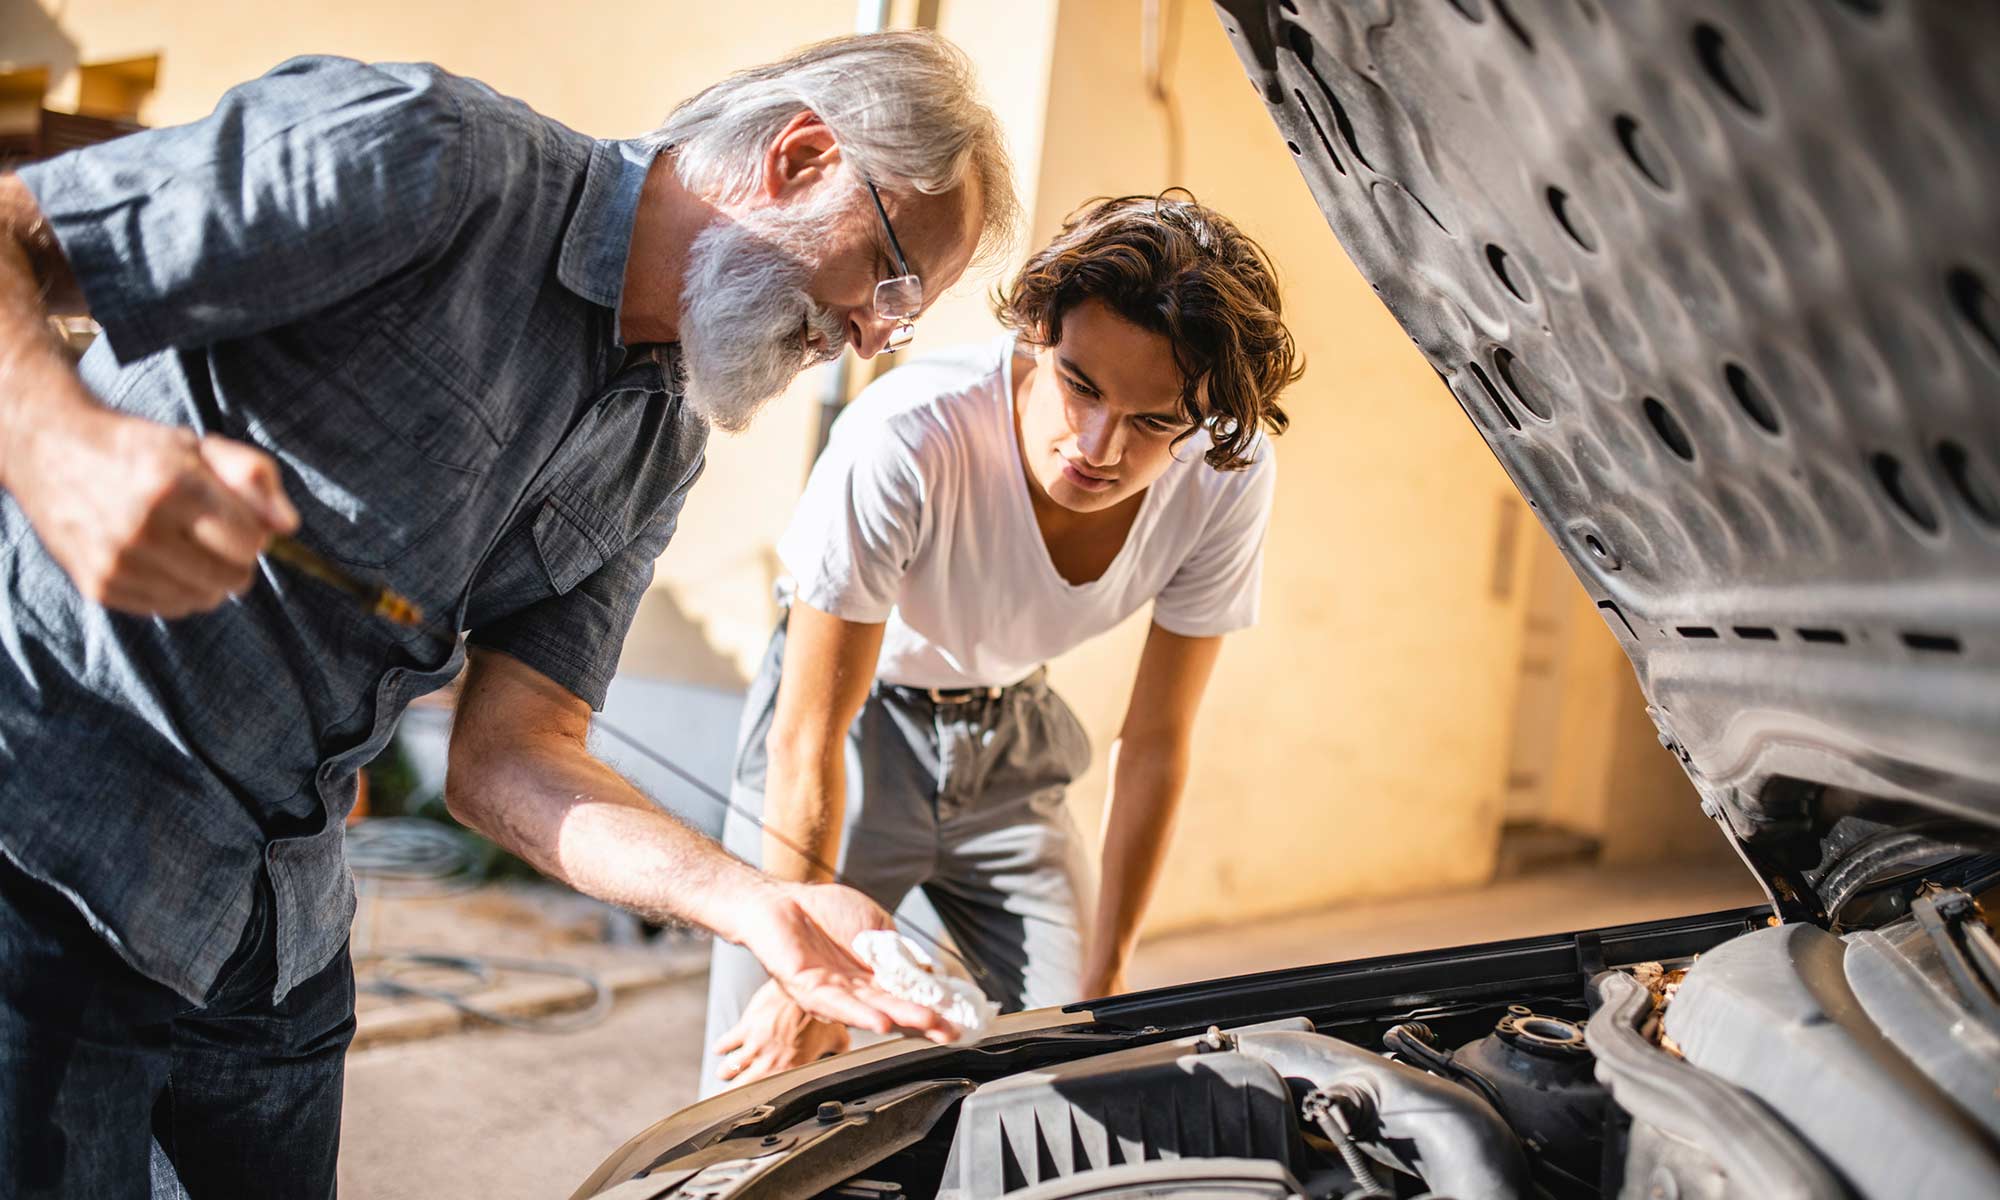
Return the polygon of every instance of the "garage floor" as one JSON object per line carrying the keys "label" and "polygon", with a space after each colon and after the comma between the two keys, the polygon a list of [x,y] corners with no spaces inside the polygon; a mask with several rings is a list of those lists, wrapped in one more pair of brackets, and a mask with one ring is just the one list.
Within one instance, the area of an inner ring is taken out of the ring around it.
{"label": "garage floor", "polygon": [[[357,1051],[350,1056],[340,1186],[348,1200],[387,1200],[440,1196],[565,1197],[601,1159],[629,1137],[693,1099],[706,985],[698,975],[622,997],[607,1021],[581,1033],[558,1035],[485,1030]],[[1144,945],[1131,982],[1139,987],[1289,966],[1634,921],[1755,903],[1759,899],[1747,874],[1733,862],[1706,861],[1696,865],[1568,869],[1507,881],[1479,891],[1382,903],[1248,927],[1165,939]]]}

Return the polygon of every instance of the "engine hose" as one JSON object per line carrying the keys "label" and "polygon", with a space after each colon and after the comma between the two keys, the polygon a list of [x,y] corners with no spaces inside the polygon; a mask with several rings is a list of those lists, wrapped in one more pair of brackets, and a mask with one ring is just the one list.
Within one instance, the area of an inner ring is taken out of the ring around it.
{"label": "engine hose", "polygon": [[1406,1022],[1390,1028],[1383,1036],[1384,1048],[1399,1054],[1432,1073],[1448,1077],[1474,1089],[1497,1110],[1501,1108],[1499,1096],[1492,1083],[1483,1077],[1458,1065],[1450,1052],[1435,1044],[1435,1033],[1422,1022]]}
{"label": "engine hose", "polygon": [[1247,1031],[1237,1035],[1237,1053],[1270,1063],[1281,1075],[1308,1090],[1330,1091],[1351,1086],[1372,1112],[1382,1140],[1394,1146],[1433,1192],[1466,1200],[1500,1200],[1529,1194],[1528,1172],[1518,1140],[1493,1107],[1464,1085],[1334,1038],[1303,1032]]}
{"label": "engine hose", "polygon": [[1450,1056],[1435,1044],[1435,1032],[1422,1022],[1407,1022],[1389,1028],[1383,1036],[1384,1048],[1399,1053],[1428,1070],[1441,1074],[1451,1073],[1452,1067]]}
{"label": "engine hose", "polygon": [[1357,1185],[1356,1189],[1345,1194],[1342,1200],[1393,1200],[1393,1194],[1383,1186],[1374,1172],[1373,1166],[1349,1133],[1336,1109],[1334,1098],[1329,1092],[1315,1089],[1305,1097],[1302,1107],[1304,1114],[1317,1125],[1337,1151]]}
{"label": "engine hose", "polygon": [[1828,1200],[1853,1194],[1801,1137],[1752,1095],[1662,1049],[1640,1032],[1655,1007],[1650,990],[1622,971],[1613,970],[1597,975],[1591,984],[1600,1001],[1585,1030],[1594,1054],[1597,1077],[1608,1087],[1612,1100],[1637,1123],[1654,1127],[1668,1137],[1705,1150],[1735,1193],[1784,1200]]}

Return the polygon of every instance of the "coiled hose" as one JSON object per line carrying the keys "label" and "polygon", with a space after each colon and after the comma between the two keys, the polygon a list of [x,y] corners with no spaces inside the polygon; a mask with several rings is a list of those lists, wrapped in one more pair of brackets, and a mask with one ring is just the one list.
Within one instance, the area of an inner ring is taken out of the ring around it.
{"label": "coiled hose", "polygon": [[[611,1009],[612,991],[594,972],[560,962],[415,949],[372,951],[373,892],[449,894],[477,885],[478,848],[465,834],[419,818],[385,817],[362,820],[346,831],[346,855],[363,893],[361,918],[357,923],[353,957],[359,967],[356,990],[396,998],[420,998],[438,1001],[480,1021],[533,1032],[572,1032],[603,1021]],[[578,979],[590,989],[591,1001],[583,1010],[533,1016],[518,1016],[483,1007],[466,997],[491,986],[501,971]],[[408,981],[398,975],[411,971],[448,972],[465,978],[459,986]]]}

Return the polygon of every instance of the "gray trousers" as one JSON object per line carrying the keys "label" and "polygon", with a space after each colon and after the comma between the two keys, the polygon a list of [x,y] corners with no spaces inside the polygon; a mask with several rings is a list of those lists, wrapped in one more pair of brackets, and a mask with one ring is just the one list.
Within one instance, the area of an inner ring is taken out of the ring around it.
{"label": "gray trousers", "polygon": [[[956,948],[972,978],[1006,1011],[1073,1002],[1081,989],[1082,918],[1089,908],[1092,884],[1087,852],[1065,805],[1066,787],[1090,764],[1089,738],[1077,718],[1038,674],[994,697],[939,702],[920,691],[876,683],[847,735],[846,803],[837,873],[841,879],[897,915],[906,935],[912,925]],[[772,722],[784,643],[782,621],[746,699],[731,790],[736,808],[725,821],[724,846],[753,865],[762,862],[763,831],[746,813],[762,815],[766,774],[765,740]],[[747,950],[718,940],[713,948],[701,1087],[704,1098],[722,1089],[713,1044],[733,1027],[766,975]],[[904,900],[919,888],[935,915],[912,916]],[[951,960],[917,936],[935,958]]]}

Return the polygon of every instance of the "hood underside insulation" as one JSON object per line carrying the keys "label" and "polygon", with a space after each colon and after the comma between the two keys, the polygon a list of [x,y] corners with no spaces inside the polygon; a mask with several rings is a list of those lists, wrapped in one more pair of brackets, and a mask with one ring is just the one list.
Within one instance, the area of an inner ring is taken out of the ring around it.
{"label": "hood underside insulation", "polygon": [[1219,0],[1222,21],[1340,242],[1443,379],[1561,548],[1633,662],[1662,736],[1739,841],[1817,822],[1801,805],[1819,787],[1902,804],[1917,821],[2000,825],[2000,173],[2000,6],[1876,0],[1771,0],[1754,4],[1656,0]]}

